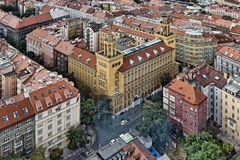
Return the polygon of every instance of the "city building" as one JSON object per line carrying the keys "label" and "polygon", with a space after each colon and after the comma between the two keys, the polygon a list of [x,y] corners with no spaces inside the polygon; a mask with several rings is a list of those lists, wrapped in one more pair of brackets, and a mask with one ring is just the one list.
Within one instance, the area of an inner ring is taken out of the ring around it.
{"label": "city building", "polygon": [[15,154],[20,153],[24,150],[26,154],[30,154],[35,149],[34,126],[34,111],[31,105],[31,103],[29,99],[25,99],[23,95],[18,95],[14,97],[13,97],[5,102],[6,104],[2,107],[0,109],[0,115],[1,119],[0,124],[0,141],[1,139],[0,146],[0,157],[6,157],[12,153]]}
{"label": "city building", "polygon": [[203,130],[207,125],[207,97],[193,86],[189,84],[186,82],[179,80],[174,80],[166,86],[164,87],[163,94],[163,98],[164,108],[167,109],[168,115],[168,119],[169,117],[170,121],[182,127],[183,133],[185,135],[197,133]]}
{"label": "city building", "polygon": [[65,38],[69,40],[69,39],[82,38],[84,37],[84,30],[86,27],[86,21],[84,20],[82,20],[78,18],[71,18],[73,19],[69,19],[65,21],[65,25],[63,27],[63,34]]}
{"label": "city building", "polygon": [[222,114],[221,116],[222,108],[222,90],[224,86],[225,86],[227,82],[227,78],[225,74],[216,70],[213,68],[209,66],[202,66],[204,67],[199,67],[192,70],[189,75],[190,79],[190,82],[192,79],[192,82],[196,87],[198,89],[206,96],[208,97],[207,107],[208,119],[210,118],[219,126],[223,125],[222,124]]}
{"label": "city building", "polygon": [[28,94],[31,104],[34,110],[35,134],[35,144],[36,148],[40,147],[46,148],[46,155],[50,155],[51,149],[57,148],[61,148],[66,147],[68,143],[67,140],[66,133],[71,127],[76,126],[80,123],[80,95],[77,89],[72,86],[72,84],[63,80],[52,84],[50,83],[51,81],[45,82],[49,84],[47,87],[39,89]]}
{"label": "city building", "polygon": [[[107,95],[111,100],[112,111],[114,114],[118,114],[123,111],[140,103],[141,99],[156,90],[161,86],[160,80],[164,73],[169,73],[172,78],[178,73],[178,66],[175,62],[175,49],[168,46],[162,41],[158,39],[135,46],[122,51],[116,49],[116,41],[113,34],[109,33],[106,40],[104,42],[103,50],[101,50],[95,54],[90,53],[79,49],[74,48],[73,53],[69,56],[68,69],[69,74],[73,73],[77,81],[88,86],[93,89],[93,93],[100,95]],[[174,40],[169,38],[170,41]]]}
{"label": "city building", "polygon": [[[213,6],[208,6],[205,8],[205,12],[206,11],[212,14],[215,14],[223,16],[227,16],[231,17],[235,19],[240,19],[240,10],[239,8],[235,7],[229,7],[217,5],[211,5]],[[240,5],[238,6],[239,7]]]}
{"label": "city building", "polygon": [[54,48],[54,70],[58,71],[58,73],[60,73],[64,75],[67,75],[68,73],[68,57],[71,53],[74,47],[75,46],[70,43],[66,41],[61,40]]}
{"label": "city building", "polygon": [[205,62],[208,64],[213,64],[214,60],[214,55],[217,48],[217,42],[216,38],[212,35],[206,32],[202,32],[199,30],[186,30],[188,31],[182,30],[174,29],[173,33],[176,33],[176,60],[180,62],[185,66],[195,67]]}
{"label": "city building", "polygon": [[143,44],[147,42],[155,39],[154,35],[153,35],[146,33],[134,30],[134,29],[129,28],[120,26],[112,25],[110,26],[106,26],[100,29],[99,36],[99,50],[103,50],[104,48],[104,42],[106,39],[110,31],[113,34],[115,39],[120,39],[118,38],[127,36],[132,38],[136,41],[135,42],[134,46]]}
{"label": "city building", "polygon": [[0,22],[1,26],[0,28],[0,32],[2,36],[7,37],[11,39],[17,44],[21,42],[21,40],[24,40],[27,34],[31,32],[35,29],[42,26],[58,20],[64,18],[66,18],[70,15],[64,11],[57,9],[53,9],[49,12],[43,13],[35,16],[31,16],[23,19],[21,19],[15,16],[2,11],[0,13]]}
{"label": "city building", "polygon": [[95,52],[99,51],[98,46],[99,48],[99,31],[101,27],[101,24],[97,24],[97,23],[92,22],[88,24],[84,31],[84,37],[86,41],[90,52]]}
{"label": "city building", "polygon": [[222,128],[223,134],[228,136],[233,140],[235,141],[240,140],[240,134],[239,136],[240,129],[239,110],[240,89],[240,81],[239,77],[233,77],[235,78],[230,78],[228,82],[222,91]]}
{"label": "city building", "polygon": [[225,46],[221,47],[217,50],[215,64],[215,68],[219,71],[227,73],[231,75],[239,75],[240,71],[240,53],[239,46]]}

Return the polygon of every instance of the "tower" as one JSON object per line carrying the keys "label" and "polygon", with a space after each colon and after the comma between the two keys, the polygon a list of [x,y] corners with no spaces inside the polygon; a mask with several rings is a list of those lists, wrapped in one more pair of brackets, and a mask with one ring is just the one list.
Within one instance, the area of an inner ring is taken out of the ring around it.
{"label": "tower", "polygon": [[103,50],[96,53],[97,73],[97,77],[96,81],[97,91],[99,95],[104,95],[108,96],[111,100],[111,104],[113,113],[115,113],[121,110],[122,104],[122,98],[124,77],[121,76],[118,71],[121,66],[123,63],[123,54],[119,52],[116,48],[116,41],[113,34],[110,32],[112,28],[109,28],[109,32],[104,42],[104,46]]}
{"label": "tower", "polygon": [[171,32],[170,28],[170,24],[169,20],[167,16],[162,16],[160,19],[160,31],[157,32],[155,36],[156,38],[161,39],[163,40],[166,45],[171,47],[174,48],[176,47],[176,41],[175,43],[176,37],[176,35],[175,34]]}

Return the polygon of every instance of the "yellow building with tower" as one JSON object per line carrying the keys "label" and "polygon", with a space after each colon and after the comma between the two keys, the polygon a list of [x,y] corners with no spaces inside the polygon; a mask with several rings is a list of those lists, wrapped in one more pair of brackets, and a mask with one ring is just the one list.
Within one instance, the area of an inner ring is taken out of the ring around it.
{"label": "yellow building with tower", "polygon": [[141,99],[152,93],[154,91],[160,88],[161,84],[160,80],[164,73],[169,73],[172,77],[176,75],[178,66],[175,62],[175,48],[174,50],[175,37],[170,32],[170,23],[160,23],[162,29],[153,40],[122,50],[117,49],[117,43],[118,39],[115,38],[110,29],[104,42],[102,50],[94,54],[75,48],[69,57],[68,62],[68,71],[73,74],[79,83],[83,83],[91,88],[93,92],[99,95],[106,95],[111,99],[112,113],[117,114],[140,103]]}

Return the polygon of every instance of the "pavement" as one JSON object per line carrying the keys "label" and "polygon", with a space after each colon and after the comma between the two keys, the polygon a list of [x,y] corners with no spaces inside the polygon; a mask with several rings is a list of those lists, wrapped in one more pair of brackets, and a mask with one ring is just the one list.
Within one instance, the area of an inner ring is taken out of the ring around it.
{"label": "pavement", "polygon": [[[81,148],[76,149],[78,150],[72,151],[65,148],[64,151],[62,160],[84,160],[88,157],[94,154],[97,150],[103,146],[107,145],[112,139],[119,137],[120,134],[128,132],[132,129],[136,128],[140,123],[142,119],[142,114],[143,114],[142,110],[142,106],[138,106],[134,107],[123,113],[117,116],[103,120],[99,121],[96,121],[94,126],[90,126],[86,129],[91,138],[89,139],[90,143],[85,146],[87,147]],[[124,126],[119,123],[123,120],[127,120],[127,122]]]}
{"label": "pavement", "polygon": [[[128,132],[132,129],[136,128],[140,123],[142,118],[142,105],[141,107],[140,105],[130,109],[122,114],[119,115],[114,118],[110,118],[102,121],[98,121],[95,123],[96,137],[96,141],[92,147],[96,150],[106,145],[113,139],[119,137],[120,134]],[[120,125],[120,122],[123,120],[127,120],[127,122],[124,126]]]}

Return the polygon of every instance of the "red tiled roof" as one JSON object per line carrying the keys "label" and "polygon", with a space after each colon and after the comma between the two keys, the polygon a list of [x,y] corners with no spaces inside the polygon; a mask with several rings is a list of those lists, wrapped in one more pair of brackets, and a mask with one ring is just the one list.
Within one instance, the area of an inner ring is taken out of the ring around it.
{"label": "red tiled roof", "polygon": [[[30,99],[25,99],[14,103],[14,104],[5,105],[4,107],[0,108],[0,130],[6,129],[7,128],[20,122],[33,116],[34,116],[34,111],[29,100]],[[3,121],[3,117],[6,116],[7,116],[7,121],[5,122]],[[13,114],[14,112],[18,114],[18,115],[15,119]],[[26,108],[28,112],[24,113],[24,108]]]}
{"label": "red tiled roof", "polygon": [[[201,68],[197,70],[196,69],[197,74],[194,75],[196,75],[193,79],[198,82],[201,86],[205,87],[208,86],[208,85],[213,83],[214,85],[220,89],[222,89],[225,85],[227,83],[227,79],[224,78],[224,74],[223,73],[218,71],[213,68],[208,66],[205,66]],[[206,76],[203,76],[204,75]]]}
{"label": "red tiled roof", "polygon": [[155,58],[159,56],[167,53],[173,50],[173,48],[169,47],[162,42],[160,42],[152,46],[148,47],[145,48],[139,51],[137,51],[132,54],[124,56],[123,63],[119,70],[120,72],[124,72],[137,66],[150,60]]}
{"label": "red tiled roof", "polygon": [[240,35],[240,25],[238,25],[236,26],[231,28],[231,32],[236,34]]}
{"label": "red tiled roof", "polygon": [[193,86],[187,83],[180,80],[173,80],[168,87],[170,89],[184,96],[184,100],[194,105],[196,105],[200,104],[208,98],[205,95],[199,91]]}
{"label": "red tiled roof", "polygon": [[224,47],[220,47],[217,52],[217,54],[222,56],[225,57],[226,57],[233,60],[234,61],[240,62],[240,51],[234,48],[226,46],[222,46]]}
{"label": "red tiled roof", "polygon": [[42,7],[40,11],[40,12],[44,13],[45,12],[50,12],[50,10],[54,8],[54,7],[46,5]]}
{"label": "red tiled roof", "polygon": [[131,152],[130,156],[128,156],[126,160],[138,159],[139,160],[156,160],[156,159],[148,149],[141,143],[139,139],[138,139],[134,140],[134,141],[123,148],[123,151],[126,152],[130,151]]}
{"label": "red tiled roof", "polygon": [[[29,98],[34,110],[35,114],[42,112],[48,109],[49,107],[56,106],[61,103],[65,102],[70,99],[77,96],[79,92],[78,91],[78,90],[69,83],[64,80],[60,81],[59,81],[41,89],[29,93]],[[51,102],[52,103],[51,106],[48,106],[47,102]],[[61,97],[61,100],[58,99],[59,95],[62,96]],[[57,93],[59,94],[58,96]]]}
{"label": "red tiled roof", "polygon": [[72,50],[73,50],[74,46],[68,42],[61,40],[55,47],[54,49],[59,52],[65,54],[66,56],[70,55]]}
{"label": "red tiled roof", "polygon": [[96,57],[95,55],[91,53],[76,47],[74,47],[73,52],[69,57],[75,60],[80,62],[81,63],[93,69],[96,69]]}

